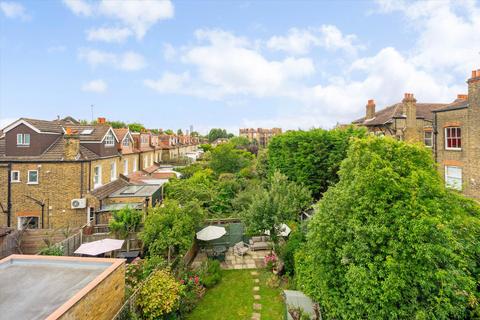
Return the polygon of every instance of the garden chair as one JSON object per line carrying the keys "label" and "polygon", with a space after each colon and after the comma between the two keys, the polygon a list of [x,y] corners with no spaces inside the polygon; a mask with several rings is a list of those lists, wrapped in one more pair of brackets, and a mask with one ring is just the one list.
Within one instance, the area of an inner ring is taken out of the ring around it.
{"label": "garden chair", "polygon": [[234,253],[235,255],[243,257],[249,250],[249,246],[242,241],[234,245]]}

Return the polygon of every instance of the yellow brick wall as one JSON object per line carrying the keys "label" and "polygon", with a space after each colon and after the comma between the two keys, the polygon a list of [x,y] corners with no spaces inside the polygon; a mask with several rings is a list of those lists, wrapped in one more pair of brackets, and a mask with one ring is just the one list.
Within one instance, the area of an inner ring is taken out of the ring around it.
{"label": "yellow brick wall", "polygon": [[[35,203],[30,197],[45,203],[44,210],[44,223],[45,227],[55,228],[67,226],[80,226],[86,223],[86,209],[71,209],[71,199],[81,198],[82,192],[85,197],[88,186],[88,164],[83,164],[83,186],[81,186],[81,167],[81,163],[12,163],[12,170],[16,170],[20,171],[20,182],[12,182],[12,226],[17,227],[18,217],[18,213],[31,212],[36,212],[39,216],[39,222],[41,225],[41,206]],[[38,170],[39,184],[27,184],[27,175],[28,170]],[[2,188],[2,194],[6,193],[6,188]]]}
{"label": "yellow brick wall", "polygon": [[136,166],[137,166],[136,170],[140,170],[138,169],[139,165],[139,161],[138,158],[139,158],[138,154],[130,154],[126,155],[122,155],[122,156],[119,160],[118,166],[119,170],[119,173],[124,174],[124,160],[127,160],[128,162],[128,174],[130,174],[135,171],[134,170],[135,160],[136,158]]}
{"label": "yellow brick wall", "polygon": [[[468,178],[469,174],[469,169],[467,165],[469,161],[466,147],[464,143],[469,139],[469,136],[467,128],[467,117],[468,113],[467,109],[457,110],[437,113],[437,129],[438,133],[436,137],[437,141],[436,140],[437,149],[436,160],[438,164],[438,170],[443,180],[445,177],[445,165],[462,167],[462,178],[463,184],[462,191],[468,194],[469,192]],[[445,127],[455,124],[453,125],[459,125],[462,130],[462,141],[463,145],[461,150],[447,150],[445,147]]]}
{"label": "yellow brick wall", "polygon": [[[155,160],[154,155],[154,151],[152,150],[153,151],[143,152],[141,153],[140,158],[139,168],[140,170],[151,166]],[[144,160],[145,159],[147,160]],[[145,161],[147,162],[144,162]]]}
{"label": "yellow brick wall", "polygon": [[[6,209],[7,211],[7,200],[8,196],[7,196],[8,174],[8,167],[3,165],[0,165],[0,203],[5,211]],[[2,212],[1,206],[0,208],[0,226],[6,226],[7,224],[7,214]]]}
{"label": "yellow brick wall", "polygon": [[124,301],[125,289],[125,263],[124,263],[114,271],[85,296],[58,319],[65,320],[89,320],[93,319],[98,320],[111,320],[122,306]]}
{"label": "yellow brick wall", "polygon": [[101,173],[102,186],[111,182],[112,181],[111,176],[111,168],[110,166],[112,162],[116,163],[116,177],[114,178],[118,178],[120,172],[122,172],[121,162],[120,161],[120,156],[92,161],[91,168],[92,171],[91,176],[91,190],[95,189],[94,182],[94,168],[98,166],[98,167],[102,167],[101,168],[102,175]]}

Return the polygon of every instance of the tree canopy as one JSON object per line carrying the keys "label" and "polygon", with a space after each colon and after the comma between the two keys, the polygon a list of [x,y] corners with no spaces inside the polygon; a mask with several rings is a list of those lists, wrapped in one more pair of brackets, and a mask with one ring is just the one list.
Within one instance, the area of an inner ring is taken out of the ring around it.
{"label": "tree canopy", "polygon": [[310,191],[306,188],[294,182],[288,180],[286,176],[276,171],[270,180],[267,189],[257,189],[255,193],[251,194],[252,196],[250,203],[246,206],[242,213],[246,226],[250,233],[261,234],[266,230],[268,230],[273,241],[276,242],[277,238],[276,236],[280,229],[282,223],[297,220],[301,211],[310,206],[312,200]]}
{"label": "tree canopy", "polygon": [[207,136],[209,142],[213,142],[218,139],[221,138],[228,138],[232,137],[232,135],[227,133],[228,132],[224,129],[218,128],[214,128],[210,130]]}
{"label": "tree canopy", "polygon": [[437,172],[430,151],[420,145],[413,145],[387,138],[371,138],[354,140],[348,151],[348,156],[342,163],[339,173],[340,181],[324,194],[310,223],[305,250],[297,253],[296,260],[297,281],[304,291],[320,303],[325,319],[464,319],[479,316],[479,293],[478,289],[480,254],[480,209],[477,204],[451,191],[446,190]]}
{"label": "tree canopy", "polygon": [[338,177],[337,173],[341,162],[346,156],[346,152],[352,137],[361,137],[366,135],[365,130],[351,127],[344,129],[337,129],[331,130],[315,129],[308,131],[290,131],[278,136],[274,137],[268,146],[268,163],[270,174],[277,170],[283,173],[290,179],[298,182],[308,187],[316,199],[320,198],[321,194],[327,190],[329,186],[333,185],[338,181]]}
{"label": "tree canopy", "polygon": [[232,144],[228,143],[224,144],[221,144],[211,150],[211,155],[210,166],[216,174],[227,173],[235,173],[248,166],[251,165],[254,158],[253,154],[244,150],[238,149]]}
{"label": "tree canopy", "polygon": [[140,235],[143,242],[148,248],[149,255],[167,256],[168,262],[172,257],[174,253],[183,254],[190,248],[193,242],[196,227],[203,221],[204,216],[203,211],[200,206],[195,200],[182,205],[177,200],[169,199],[165,199],[161,207],[151,208],[145,221],[143,230]]}
{"label": "tree canopy", "polygon": [[143,124],[139,123],[131,123],[127,125],[131,132],[141,132],[145,130],[145,128]]}

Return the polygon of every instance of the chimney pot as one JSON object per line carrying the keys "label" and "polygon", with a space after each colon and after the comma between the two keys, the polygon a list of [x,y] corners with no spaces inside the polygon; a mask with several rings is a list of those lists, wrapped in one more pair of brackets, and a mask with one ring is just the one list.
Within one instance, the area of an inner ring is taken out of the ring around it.
{"label": "chimney pot", "polygon": [[97,120],[98,123],[101,124],[105,124],[106,122],[106,118],[102,117],[99,117]]}
{"label": "chimney pot", "polygon": [[67,135],[71,135],[72,133],[72,129],[70,128],[66,128],[66,133]]}
{"label": "chimney pot", "polygon": [[466,100],[468,99],[468,95],[466,94],[458,94],[457,97],[457,99]]}
{"label": "chimney pot", "polygon": [[476,78],[477,74],[477,70],[472,70],[472,74],[471,76],[472,80],[474,78]]}

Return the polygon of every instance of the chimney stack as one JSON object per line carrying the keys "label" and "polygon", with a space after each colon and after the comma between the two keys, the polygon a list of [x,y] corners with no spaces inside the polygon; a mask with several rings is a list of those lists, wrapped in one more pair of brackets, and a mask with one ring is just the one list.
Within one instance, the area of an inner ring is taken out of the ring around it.
{"label": "chimney stack", "polygon": [[97,122],[99,124],[106,124],[106,118],[102,117],[98,117]]}
{"label": "chimney stack", "polygon": [[403,105],[403,109],[405,117],[405,126],[404,137],[406,141],[415,142],[420,142],[420,137],[418,133],[417,126],[416,102],[413,94],[414,93],[405,93],[403,101],[402,100]]}
{"label": "chimney stack", "polygon": [[466,94],[458,94],[457,97],[457,99],[462,100],[468,100],[468,95]]}
{"label": "chimney stack", "polygon": [[64,146],[64,154],[63,156],[64,160],[76,160],[79,154],[80,144],[80,142],[78,132],[75,131],[70,128],[66,128],[64,136],[65,143]]}
{"label": "chimney stack", "polygon": [[375,102],[373,99],[369,99],[367,104],[366,107],[366,115],[365,119],[373,119],[375,116]]}
{"label": "chimney stack", "polygon": [[469,103],[472,108],[480,108],[480,69],[476,69],[478,70],[474,70],[473,69],[471,78],[467,80],[468,88],[468,97]]}

